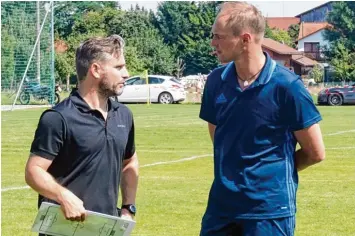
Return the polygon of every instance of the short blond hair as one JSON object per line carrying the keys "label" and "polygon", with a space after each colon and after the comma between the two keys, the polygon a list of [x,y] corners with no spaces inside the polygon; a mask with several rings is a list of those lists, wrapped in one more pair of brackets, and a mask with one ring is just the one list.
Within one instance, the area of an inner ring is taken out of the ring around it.
{"label": "short blond hair", "polygon": [[231,28],[234,35],[236,36],[240,34],[244,30],[250,30],[250,34],[251,33],[255,35],[260,36],[259,40],[264,36],[266,25],[265,19],[262,14],[254,5],[244,2],[226,2],[222,4],[221,3],[218,16],[225,16],[229,15],[229,18],[227,20],[227,25]]}

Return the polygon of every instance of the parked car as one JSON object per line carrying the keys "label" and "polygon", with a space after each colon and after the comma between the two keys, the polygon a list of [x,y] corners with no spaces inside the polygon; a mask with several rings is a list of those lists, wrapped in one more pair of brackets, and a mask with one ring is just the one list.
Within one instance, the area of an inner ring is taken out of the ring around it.
{"label": "parked car", "polygon": [[150,96],[150,102],[155,103],[155,102],[160,103],[166,104],[182,102],[186,99],[186,93],[182,84],[175,78],[171,76],[153,75],[148,75],[148,85],[146,79],[140,76],[134,76],[127,79],[122,95],[116,97],[117,102],[128,103],[132,102],[134,103],[147,102],[148,96]]}
{"label": "parked car", "polygon": [[326,104],[334,106],[339,106],[343,104],[355,104],[355,84],[350,85],[352,86],[336,87],[328,88],[321,90],[318,94],[318,104]]}

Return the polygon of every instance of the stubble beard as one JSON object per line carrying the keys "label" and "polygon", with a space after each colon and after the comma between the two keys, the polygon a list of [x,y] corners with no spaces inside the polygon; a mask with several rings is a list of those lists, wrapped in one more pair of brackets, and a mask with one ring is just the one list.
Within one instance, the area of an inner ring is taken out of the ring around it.
{"label": "stubble beard", "polygon": [[106,74],[103,79],[100,81],[98,91],[100,95],[106,98],[112,97],[115,96],[120,96],[123,92],[123,88],[119,88],[120,83],[113,84],[111,87],[108,82],[108,77],[107,79]]}

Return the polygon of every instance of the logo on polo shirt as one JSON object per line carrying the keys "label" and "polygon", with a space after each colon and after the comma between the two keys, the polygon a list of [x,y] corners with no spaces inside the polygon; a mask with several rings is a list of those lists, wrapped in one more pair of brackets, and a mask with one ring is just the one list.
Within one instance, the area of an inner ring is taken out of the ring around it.
{"label": "logo on polo shirt", "polygon": [[127,126],[123,125],[117,125],[117,127],[121,128],[125,128]]}
{"label": "logo on polo shirt", "polygon": [[216,100],[216,104],[226,103],[227,101],[227,100],[222,92],[217,98]]}

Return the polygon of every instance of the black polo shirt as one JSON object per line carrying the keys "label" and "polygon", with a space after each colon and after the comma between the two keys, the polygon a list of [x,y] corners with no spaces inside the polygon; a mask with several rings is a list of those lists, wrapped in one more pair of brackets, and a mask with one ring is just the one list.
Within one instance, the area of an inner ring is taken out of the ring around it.
{"label": "black polo shirt", "polygon": [[[125,106],[109,99],[108,105],[109,109],[106,121],[98,110],[92,110],[89,106],[81,97],[77,91],[73,91],[69,97],[53,108],[45,111],[42,115],[39,122],[31,148],[31,153],[53,161],[47,171],[63,186],[67,188],[84,202],[84,207],[89,210],[111,215],[117,216],[117,209],[118,193],[123,160],[131,158],[135,152],[134,129],[133,117],[131,111]],[[53,202],[40,195],[38,204],[40,204],[43,200]]]}

